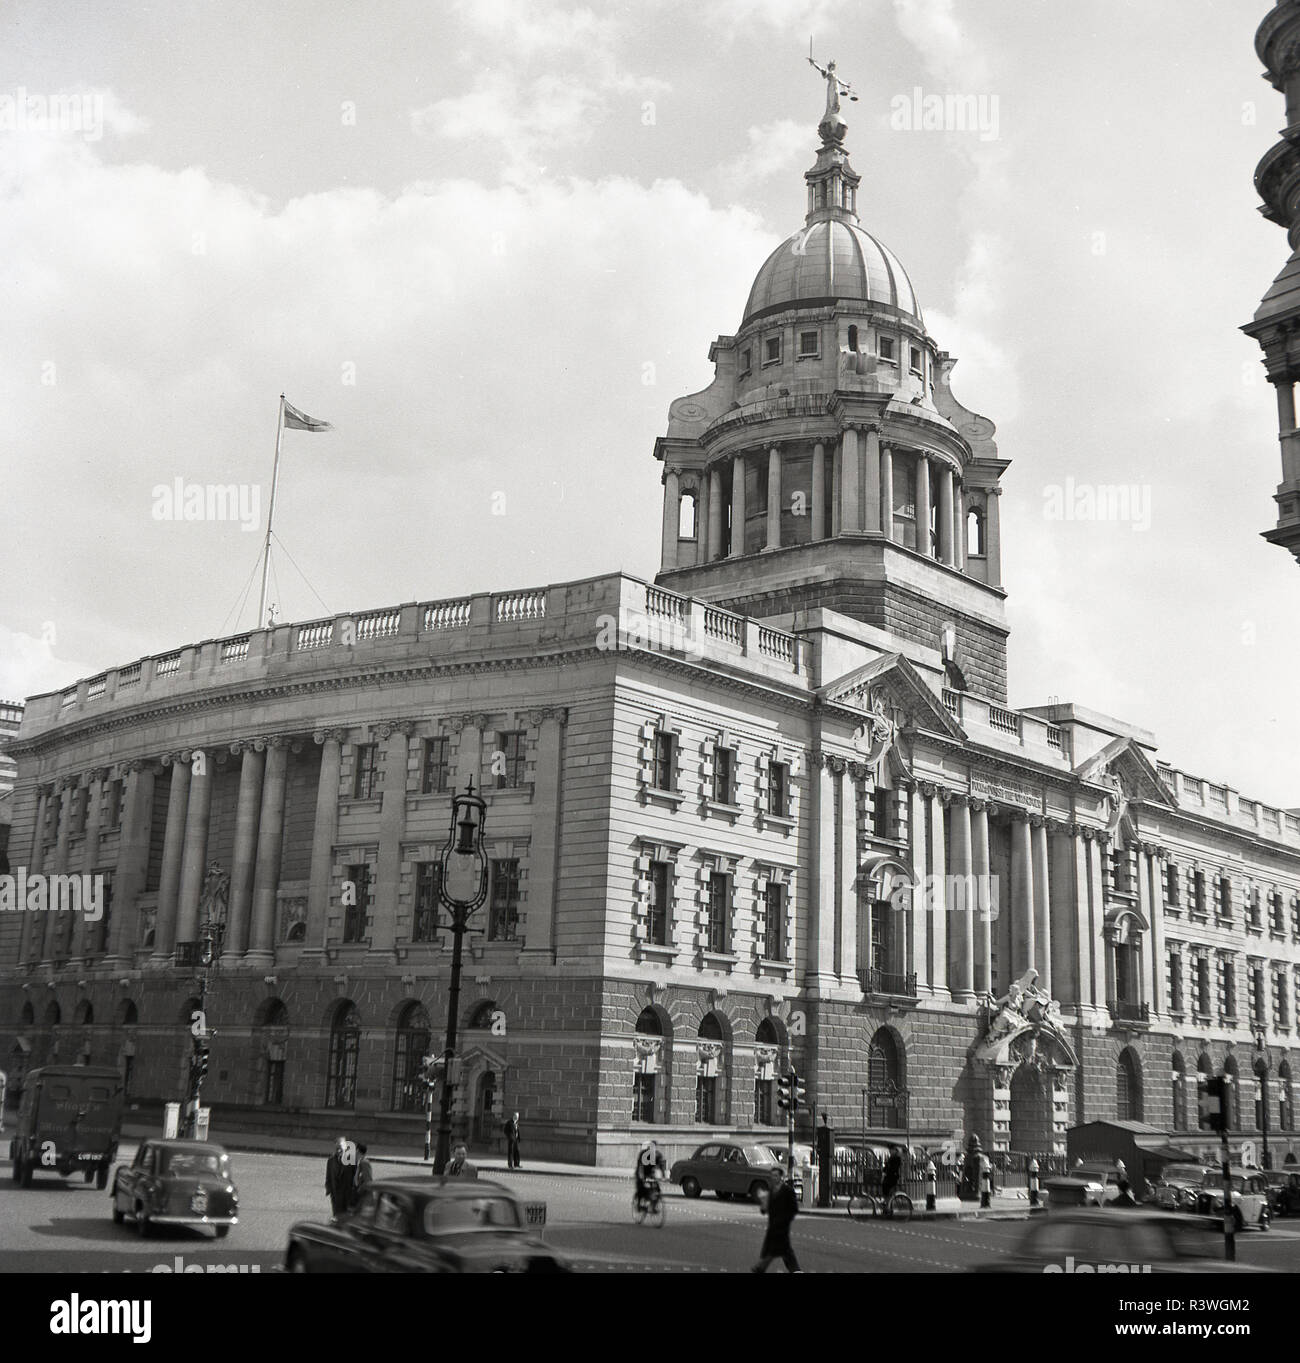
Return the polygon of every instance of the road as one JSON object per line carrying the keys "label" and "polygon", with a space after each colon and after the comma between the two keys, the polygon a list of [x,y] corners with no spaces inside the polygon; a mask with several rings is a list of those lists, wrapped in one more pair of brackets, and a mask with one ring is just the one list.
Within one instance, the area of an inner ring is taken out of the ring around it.
{"label": "road", "polygon": [[[29,1191],[12,1184],[7,1162],[0,1162],[0,1272],[190,1271],[269,1272],[280,1266],[290,1224],[301,1219],[322,1219],[327,1213],[321,1160],[275,1154],[235,1154],[232,1159],[241,1198],[241,1223],[221,1242],[209,1232],[167,1227],[142,1240],[130,1223],[116,1227],[110,1219],[108,1194],[88,1185],[38,1175]],[[636,1227],[630,1217],[630,1181],[570,1177],[518,1171],[501,1177],[526,1198],[544,1198],[548,1207],[546,1239],[588,1271],[740,1272],[752,1265],[762,1238],[763,1221],[756,1207],[706,1196],[695,1201],[670,1193],[663,1228]],[[851,1222],[847,1217],[805,1215],[796,1220],[793,1238],[802,1266],[810,1272],[952,1272],[999,1262],[1025,1228],[1019,1221],[914,1221],[906,1225]],[[1240,1262],[1300,1272],[1300,1219],[1237,1239]],[[379,1163],[375,1173],[381,1178],[401,1172],[397,1166]],[[122,1159],[132,1158],[134,1148],[123,1144]]]}

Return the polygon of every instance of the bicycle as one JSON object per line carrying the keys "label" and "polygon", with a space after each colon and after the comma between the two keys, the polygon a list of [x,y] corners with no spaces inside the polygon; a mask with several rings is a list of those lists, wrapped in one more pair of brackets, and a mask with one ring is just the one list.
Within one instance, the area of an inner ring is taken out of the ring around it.
{"label": "bicycle", "polygon": [[643,1191],[639,1190],[635,1192],[632,1200],[634,1221],[639,1225],[647,1223],[656,1228],[663,1227],[666,1216],[661,1187],[657,1180],[647,1180]]}
{"label": "bicycle", "polygon": [[905,1222],[910,1220],[913,1210],[913,1200],[904,1192],[896,1190],[888,1198],[865,1191],[852,1195],[849,1200],[848,1211],[851,1219],[863,1221],[869,1218],[880,1217]]}

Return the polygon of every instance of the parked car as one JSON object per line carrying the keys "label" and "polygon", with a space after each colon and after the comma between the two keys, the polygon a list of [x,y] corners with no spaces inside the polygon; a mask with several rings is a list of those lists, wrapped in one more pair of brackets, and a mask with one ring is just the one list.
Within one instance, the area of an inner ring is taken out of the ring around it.
{"label": "parked car", "polygon": [[1006,1256],[974,1268],[975,1272],[1146,1273],[1187,1272],[1264,1271],[1251,1266],[1224,1262],[1221,1223],[1206,1218],[1137,1209],[1124,1212],[1081,1208],[1060,1210],[1050,1216],[1030,1220]]}
{"label": "parked car", "polygon": [[57,1173],[65,1177],[80,1169],[87,1184],[94,1179],[101,1190],[106,1187],[110,1168],[116,1156],[122,1116],[123,1092],[121,1076],[115,1068],[51,1064],[34,1070],[26,1076],[15,1132],[9,1147],[14,1182],[23,1188],[30,1187],[34,1171]]}
{"label": "parked car", "polygon": [[1154,1186],[1154,1203],[1162,1209],[1180,1211],[1194,1211],[1197,1195],[1209,1170],[1206,1166],[1195,1164],[1173,1164],[1165,1166]]}
{"label": "parked car", "polygon": [[212,1226],[220,1239],[238,1222],[238,1197],[227,1152],[220,1146],[202,1140],[148,1139],[142,1142],[131,1165],[116,1169],[111,1196],[112,1218],[118,1224],[131,1217],[140,1236],[147,1236],[156,1225]]}
{"label": "parked car", "polygon": [[1101,1207],[1104,1201],[1106,1186],[1104,1179],[1077,1169],[1067,1174],[1054,1176],[1044,1181],[1042,1186],[1049,1207],[1053,1209],[1061,1207]]}
{"label": "parked car", "polygon": [[676,1161],[670,1169],[670,1181],[680,1186],[685,1197],[698,1197],[704,1189],[716,1192],[719,1198],[744,1197],[756,1201],[771,1190],[782,1177],[784,1165],[779,1163],[767,1146],[754,1143],[724,1140],[709,1142],[699,1147],[690,1157]]}
{"label": "parked car", "polygon": [[486,1180],[434,1182],[426,1178],[383,1180],[366,1187],[356,1208],[330,1222],[300,1222],[291,1227],[285,1258],[286,1271],[298,1273],[551,1273],[572,1271],[566,1261],[542,1241],[537,1229],[545,1223],[545,1202],[523,1203],[508,1187]]}
{"label": "parked car", "polygon": [[[1247,1226],[1256,1226],[1263,1231],[1269,1229],[1269,1187],[1265,1175],[1257,1170],[1230,1169],[1233,1218],[1236,1230],[1240,1231]],[[1197,1210],[1199,1214],[1223,1217],[1225,1180],[1221,1170],[1208,1170],[1197,1198]]]}
{"label": "parked car", "polygon": [[1293,1167],[1278,1170],[1266,1171],[1264,1175],[1269,1187],[1270,1213],[1274,1216],[1285,1216],[1300,1215],[1300,1170]]}

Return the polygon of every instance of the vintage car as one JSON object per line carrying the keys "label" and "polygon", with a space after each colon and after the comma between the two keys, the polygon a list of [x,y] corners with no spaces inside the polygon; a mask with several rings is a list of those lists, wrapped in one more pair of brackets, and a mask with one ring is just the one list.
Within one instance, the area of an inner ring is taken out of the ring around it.
{"label": "vintage car", "polygon": [[691,1156],[675,1161],[670,1170],[670,1181],[679,1185],[686,1197],[697,1197],[705,1190],[712,1190],[723,1200],[739,1197],[757,1201],[773,1189],[782,1178],[784,1169],[767,1146],[752,1142],[717,1140],[701,1145]]}
{"label": "vintage car", "polygon": [[1300,1170],[1293,1166],[1288,1168],[1266,1171],[1264,1175],[1269,1187],[1270,1211],[1272,1216],[1287,1216],[1300,1215]]}
{"label": "vintage car", "polygon": [[548,1273],[571,1271],[566,1261],[542,1241],[537,1229],[545,1224],[545,1202],[522,1202],[508,1187],[486,1180],[431,1180],[427,1178],[382,1180],[366,1187],[355,1209],[328,1222],[299,1222],[290,1229],[284,1269],[296,1273]]}
{"label": "vintage car", "polygon": [[1137,1209],[1062,1209],[1049,1217],[1031,1219],[1007,1254],[995,1262],[979,1265],[972,1271],[1087,1274],[1260,1272],[1258,1268],[1224,1261],[1224,1244],[1221,1223],[1206,1218]]}
{"label": "vintage car", "polygon": [[[1268,1184],[1262,1171],[1235,1168],[1230,1170],[1233,1220],[1237,1232],[1251,1225],[1263,1230],[1269,1230],[1270,1213]],[[1196,1211],[1202,1215],[1223,1217],[1225,1180],[1221,1170],[1208,1170],[1198,1196]]]}
{"label": "vintage car", "polygon": [[111,1194],[113,1222],[120,1224],[129,1216],[141,1236],[147,1236],[156,1225],[212,1226],[218,1238],[226,1237],[231,1226],[238,1223],[238,1194],[233,1181],[229,1157],[222,1147],[205,1141],[166,1139],[144,1139],[130,1165],[116,1168]]}
{"label": "vintage car", "polygon": [[[1051,1177],[1043,1181],[1042,1187],[1049,1207],[1054,1210],[1061,1207],[1102,1207],[1107,1189],[1104,1178],[1078,1169],[1069,1173]],[[1116,1186],[1115,1195],[1119,1192]]]}
{"label": "vintage car", "polygon": [[24,1188],[31,1186],[33,1172],[68,1174],[80,1170],[86,1183],[95,1180],[101,1190],[107,1186],[109,1170],[116,1155],[122,1117],[123,1093],[121,1077],[117,1070],[105,1067],[50,1065],[32,1070],[26,1077],[14,1135],[10,1143],[13,1182]]}
{"label": "vintage car", "polygon": [[1164,1210],[1194,1211],[1197,1197],[1206,1175],[1210,1171],[1207,1166],[1196,1164],[1170,1164],[1165,1167],[1154,1185],[1154,1203]]}

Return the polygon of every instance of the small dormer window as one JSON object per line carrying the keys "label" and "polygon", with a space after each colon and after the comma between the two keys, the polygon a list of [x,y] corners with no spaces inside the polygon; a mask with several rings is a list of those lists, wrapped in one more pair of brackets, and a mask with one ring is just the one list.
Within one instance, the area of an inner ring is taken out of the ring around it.
{"label": "small dormer window", "polygon": [[896,363],[895,339],[891,337],[882,335],[878,339],[878,355],[881,360],[891,363]]}
{"label": "small dormer window", "polygon": [[780,335],[765,338],[763,365],[778,364],[781,360],[781,339]]}
{"label": "small dormer window", "polygon": [[815,331],[802,331],[799,336],[799,359],[819,357],[819,333]]}
{"label": "small dormer window", "polygon": [[752,352],[750,348],[743,348],[740,354],[740,377],[746,377],[752,372]]}
{"label": "small dormer window", "polygon": [[913,374],[921,375],[922,371],[922,359],[921,350],[913,345],[910,349],[910,369]]}

